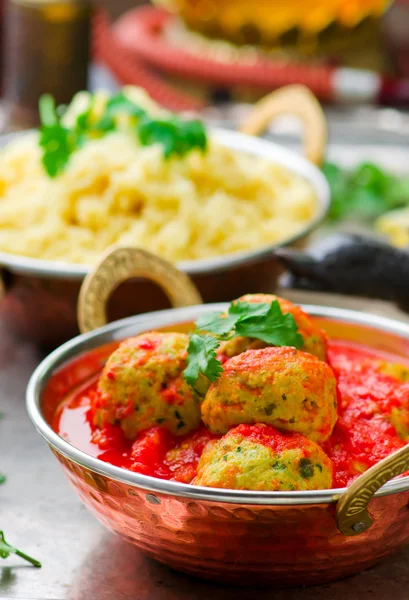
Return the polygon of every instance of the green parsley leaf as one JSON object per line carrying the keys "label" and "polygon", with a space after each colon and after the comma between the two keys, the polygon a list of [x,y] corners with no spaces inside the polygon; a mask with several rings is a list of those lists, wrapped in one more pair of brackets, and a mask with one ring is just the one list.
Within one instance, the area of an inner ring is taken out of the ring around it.
{"label": "green parsley leaf", "polygon": [[54,177],[63,171],[74,149],[71,132],[60,125],[42,127],[40,135],[40,145],[43,150],[42,163],[47,173],[50,177]]}
{"label": "green parsley leaf", "polygon": [[228,314],[218,313],[211,313],[203,315],[196,321],[196,326],[198,331],[205,331],[216,335],[220,337],[228,335],[236,325],[237,320],[237,316],[229,312]]}
{"label": "green parsley leaf", "polygon": [[204,128],[202,123],[198,121],[183,121],[176,117],[168,119],[153,119],[146,115],[140,122],[137,129],[137,133],[141,144],[145,146],[157,143],[162,144],[164,151],[164,155],[167,159],[172,155],[176,155],[183,156],[195,148],[205,150],[207,142]]}
{"label": "green parsley leaf", "polygon": [[5,483],[6,479],[6,475],[4,475],[4,474],[0,472],[0,485]]}
{"label": "green parsley leaf", "polygon": [[40,97],[39,108],[41,122],[39,143],[43,151],[42,159],[42,163],[48,175],[53,178],[59,174],[65,167],[70,157],[76,146],[74,133],[63,126],[57,113],[53,97],[47,94]]}
{"label": "green parsley leaf", "polygon": [[39,110],[40,120],[42,124],[47,127],[51,127],[58,124],[59,119],[56,110],[55,101],[53,97],[49,94],[43,94],[39,100]]}
{"label": "green parsley leaf", "polygon": [[270,308],[270,304],[266,303],[233,302],[230,306],[227,313],[211,313],[206,315],[202,315],[196,322],[197,331],[206,331],[214,334],[221,338],[226,339],[232,332],[232,331],[241,320],[254,316],[265,316],[268,312]]}
{"label": "green parsley leaf", "polygon": [[184,372],[184,377],[186,381],[190,386],[194,387],[201,373],[204,376],[211,382],[216,381],[223,370],[221,363],[216,359],[216,351],[219,345],[219,341],[211,335],[205,335],[193,334],[190,339],[189,345],[187,350],[188,352],[187,366]]}
{"label": "green parsley leaf", "polygon": [[215,335],[221,339],[225,339],[232,335],[237,335],[259,339],[273,346],[293,346],[300,349],[304,343],[302,337],[297,331],[297,326],[293,316],[289,314],[283,314],[280,305],[276,299],[271,304],[263,303],[236,302],[231,304],[227,314],[219,313],[212,313],[208,315],[204,315],[197,320],[196,324],[198,331],[206,331]]}
{"label": "green parsley leaf", "polygon": [[89,129],[91,125],[90,122],[90,117],[92,113],[92,106],[88,107],[84,112],[79,114],[76,119],[76,123],[75,127],[77,132],[86,133]]}
{"label": "green parsley leaf", "polygon": [[204,151],[207,147],[207,136],[202,122],[198,120],[189,120],[185,121],[177,119],[180,133],[180,136],[184,141],[183,153],[188,152],[196,147]]}
{"label": "green parsley leaf", "polygon": [[76,148],[80,148],[86,143],[89,138],[90,132],[94,131],[94,127],[91,123],[92,107],[92,100],[86,110],[85,110],[77,116],[73,133],[75,136],[75,142]]}
{"label": "green parsley leaf", "polygon": [[100,119],[89,127],[90,132],[98,132],[103,134],[115,131],[117,127],[115,119],[120,115],[127,115],[138,120],[146,114],[144,110],[132,102],[123,92],[119,92],[119,93],[111,97],[107,102],[104,113]]}
{"label": "green parsley leaf", "polygon": [[47,173],[50,177],[54,177],[63,171],[71,155],[76,149],[80,148],[90,139],[95,139],[118,129],[118,116],[125,115],[131,117],[129,127],[131,132],[136,133],[141,145],[162,144],[164,156],[168,158],[173,155],[183,156],[196,148],[205,150],[207,145],[207,138],[203,124],[197,120],[184,121],[175,115],[165,118],[154,119],[144,110],[127,97],[122,91],[113,96],[107,101],[104,112],[97,122],[92,120],[93,106],[93,101],[92,97],[87,109],[77,116],[74,126],[70,128],[63,126],[60,113],[52,96],[45,94],[40,99],[39,107],[41,124],[40,131],[40,145],[43,150],[42,162]]}
{"label": "green parsley leaf", "polygon": [[197,331],[192,335],[188,349],[188,366],[185,370],[184,375],[187,382],[193,387],[197,386],[198,379],[201,374],[210,381],[215,381],[224,369],[216,356],[216,351],[219,345],[219,341],[230,339],[235,336],[241,336],[261,340],[271,346],[291,346],[297,348],[302,348],[304,341],[298,330],[294,317],[291,313],[283,314],[279,301],[275,300],[271,303],[251,303],[238,301],[231,303],[227,313],[212,313],[199,317],[196,323]]}
{"label": "green parsley leaf", "polygon": [[298,329],[293,315],[289,313],[283,314],[279,302],[276,300],[271,303],[268,311],[265,315],[251,316],[245,317],[238,321],[236,325],[236,335],[258,339],[272,346],[290,346],[300,349],[303,345],[303,337],[298,333]]}
{"label": "green parsley leaf", "polygon": [[101,118],[92,125],[90,129],[91,132],[97,132],[104,134],[115,131],[117,127],[115,118],[121,115],[127,115],[138,120],[143,117],[146,113],[143,109],[138,106],[125,96],[123,92],[119,92],[119,93],[111,97],[106,104],[105,111]]}
{"label": "green parsley leaf", "polygon": [[322,170],[329,184],[331,193],[331,204],[329,214],[329,219],[336,221],[343,219],[354,220],[359,220],[365,223],[371,223],[382,214],[390,210],[404,206],[409,205],[409,178],[396,176],[375,164],[368,162],[363,162],[351,170],[345,170],[333,163],[327,162],[322,165]]}
{"label": "green parsley leaf", "polygon": [[236,301],[230,305],[229,310],[229,314],[236,314],[240,316],[240,320],[258,316],[262,317],[266,316],[270,309],[271,304],[267,303],[251,303],[243,301]]}
{"label": "green parsley leaf", "polygon": [[29,556],[6,542],[3,531],[0,531],[0,558],[8,558],[11,554],[15,554],[20,557],[29,562],[34,566],[41,569],[41,563],[37,560]]}
{"label": "green parsley leaf", "polygon": [[146,115],[146,111],[139,107],[122,92],[120,92],[109,99],[107,103],[105,112],[107,116],[113,117],[122,114],[126,114],[130,116],[137,117],[138,119]]}

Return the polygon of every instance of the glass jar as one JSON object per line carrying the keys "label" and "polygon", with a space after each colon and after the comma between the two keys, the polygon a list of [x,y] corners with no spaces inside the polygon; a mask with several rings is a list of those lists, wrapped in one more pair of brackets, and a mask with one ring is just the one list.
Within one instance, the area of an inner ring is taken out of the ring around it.
{"label": "glass jar", "polygon": [[55,97],[57,105],[68,103],[76,92],[87,88],[88,74],[91,11],[90,3],[85,0],[9,0],[6,10],[5,21],[4,74],[4,94],[6,117],[6,130],[14,130],[35,126],[38,122],[38,99],[44,93],[50,93]]}

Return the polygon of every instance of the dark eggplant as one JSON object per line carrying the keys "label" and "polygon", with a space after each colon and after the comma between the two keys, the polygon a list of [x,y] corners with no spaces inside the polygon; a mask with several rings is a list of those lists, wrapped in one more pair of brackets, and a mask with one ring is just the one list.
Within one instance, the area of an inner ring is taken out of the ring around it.
{"label": "dark eggplant", "polygon": [[309,247],[307,253],[289,248],[278,249],[275,253],[278,260],[290,273],[284,277],[283,285],[297,289],[316,290],[367,297],[392,301],[404,310],[409,312],[409,252],[395,248],[377,240],[358,235],[339,233]]}

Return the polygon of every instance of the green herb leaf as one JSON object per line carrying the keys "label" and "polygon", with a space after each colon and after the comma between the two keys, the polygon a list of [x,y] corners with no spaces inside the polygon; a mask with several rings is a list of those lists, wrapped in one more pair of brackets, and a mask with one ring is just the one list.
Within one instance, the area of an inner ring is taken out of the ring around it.
{"label": "green herb leaf", "polygon": [[184,140],[183,153],[185,153],[195,148],[200,148],[203,152],[207,147],[207,136],[202,122],[198,120],[191,120],[185,121],[177,119],[180,135],[180,137]]}
{"label": "green herb leaf", "polygon": [[120,114],[126,114],[135,117],[140,118],[146,115],[146,111],[139,107],[122,92],[119,93],[111,97],[107,102],[105,114],[108,116],[112,117],[116,116]]}
{"label": "green herb leaf", "polygon": [[207,145],[207,138],[203,124],[197,120],[183,121],[173,114],[170,118],[155,119],[121,92],[107,100],[104,113],[99,120],[92,122],[92,99],[87,109],[76,118],[75,125],[70,129],[63,126],[53,98],[47,93],[40,98],[39,108],[41,124],[40,131],[40,145],[43,150],[42,162],[47,173],[50,177],[54,177],[63,171],[71,155],[76,149],[80,148],[89,140],[117,130],[118,126],[118,116],[125,115],[131,117],[129,126],[130,130],[137,135],[141,144],[145,146],[155,144],[162,144],[164,155],[167,159],[173,155],[183,156],[196,148],[205,150]]}
{"label": "green herb leaf", "polygon": [[[229,310],[229,314],[234,314],[239,316],[239,321],[242,321],[251,317],[263,317],[267,315],[271,307],[271,303],[251,303],[243,301],[236,301],[230,305]],[[272,302],[277,302],[276,300]]]}
{"label": "green herb leaf", "polygon": [[201,373],[204,376],[211,382],[217,380],[223,370],[221,363],[216,359],[216,351],[219,345],[219,341],[214,337],[210,335],[205,335],[193,334],[190,339],[189,345],[187,350],[188,352],[187,366],[184,372],[184,377],[186,381],[190,386],[194,387]]}
{"label": "green herb leaf", "polygon": [[6,542],[3,531],[0,531],[0,558],[8,558],[11,554],[15,554],[20,557],[29,562],[37,568],[41,568],[41,563],[37,560],[29,556]]}
{"label": "green herb leaf", "polygon": [[338,166],[332,163],[327,162],[322,165],[322,170],[326,178],[330,188],[331,198],[331,203],[329,213],[329,219],[336,221],[342,219],[348,212],[350,208],[349,193],[348,182],[346,173]]}
{"label": "green herb leaf", "polygon": [[396,176],[375,164],[368,162],[363,162],[351,171],[345,170],[332,163],[325,162],[322,169],[330,187],[332,201],[329,213],[329,218],[335,221],[343,219],[356,220],[371,223],[382,214],[392,209],[401,207],[409,204],[409,178]]}
{"label": "green herb leaf", "polygon": [[57,124],[59,120],[57,114],[54,98],[49,94],[43,94],[39,100],[39,110],[40,120],[42,124],[47,127],[51,127]]}
{"label": "green herb leaf", "polygon": [[176,155],[183,156],[195,148],[203,150],[206,148],[206,136],[203,124],[198,121],[188,121],[184,122],[176,117],[169,119],[153,119],[148,116],[144,116],[141,120],[137,129],[140,143],[145,146],[157,143],[161,144],[164,149],[164,154],[167,159],[172,155]]}
{"label": "green herb leaf", "polygon": [[5,477],[7,476],[2,473],[0,473],[0,485],[5,483],[5,482],[7,478]]}
{"label": "green herb leaf", "polygon": [[238,322],[249,318],[258,316],[263,317],[269,312],[270,304],[266,303],[258,303],[234,302],[229,305],[228,313],[212,313],[200,316],[196,323],[197,330],[212,333],[220,337],[229,336],[232,332]]}
{"label": "green herb leaf", "polygon": [[235,302],[231,303],[227,313],[211,313],[200,317],[196,322],[197,330],[192,336],[188,348],[188,366],[184,372],[184,376],[189,385],[195,387],[201,374],[210,381],[215,381],[220,375],[223,370],[221,363],[216,357],[216,352],[220,340],[230,339],[236,335],[261,340],[270,345],[277,346],[290,346],[302,348],[304,340],[298,332],[297,325],[291,313],[283,314],[279,301],[275,300],[271,303],[261,303]]}
{"label": "green herb leaf", "polygon": [[77,132],[86,133],[89,129],[91,125],[90,124],[90,117],[92,112],[92,108],[91,106],[82,113],[77,116],[76,121],[76,128]]}
{"label": "green herb leaf", "polygon": [[409,176],[403,176],[405,177],[396,178],[391,184],[387,191],[386,198],[388,205],[389,209],[399,208],[400,207],[407,206],[409,203]]}
{"label": "green herb leaf", "polygon": [[40,145],[43,150],[42,163],[47,173],[50,177],[54,177],[63,171],[75,147],[71,132],[59,124],[54,126],[45,126],[41,128],[40,137]]}
{"label": "green herb leaf", "polygon": [[292,346],[300,349],[303,345],[303,337],[298,333],[298,329],[293,315],[289,313],[283,314],[279,302],[276,300],[271,303],[268,312],[264,315],[244,317],[236,323],[236,334],[241,336],[259,339],[272,346]]}
{"label": "green herb leaf", "polygon": [[41,124],[39,144],[43,150],[42,163],[47,173],[50,177],[54,177],[60,173],[65,167],[70,157],[76,146],[75,137],[70,130],[61,125],[60,120],[56,111],[54,99],[50,95],[46,94],[40,98],[39,108]]}
{"label": "green herb leaf", "polygon": [[236,302],[231,304],[227,314],[219,313],[214,313],[200,317],[196,324],[198,330],[206,331],[214,334],[220,338],[225,338],[231,334],[259,339],[272,346],[293,346],[301,349],[304,340],[297,330],[297,325],[293,316],[289,313],[283,314],[279,302],[275,299],[271,304],[265,303],[258,303]]}
{"label": "green herb leaf", "polygon": [[236,325],[237,317],[235,314],[231,314],[229,308],[229,314],[217,313],[216,312],[203,315],[196,321],[196,326],[198,331],[205,331],[216,335],[220,337],[228,335]]}
{"label": "green herb leaf", "polygon": [[138,120],[143,117],[147,112],[135,104],[121,92],[111,97],[106,104],[105,111],[101,118],[89,127],[89,132],[98,132],[102,134],[108,133],[117,129],[116,118],[121,115],[127,115]]}

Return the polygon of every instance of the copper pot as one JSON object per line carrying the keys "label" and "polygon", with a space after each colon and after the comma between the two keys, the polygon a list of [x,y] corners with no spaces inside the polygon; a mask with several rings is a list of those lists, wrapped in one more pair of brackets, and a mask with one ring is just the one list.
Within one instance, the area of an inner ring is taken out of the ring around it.
{"label": "copper pot", "polygon": [[[88,509],[106,526],[143,550],[152,557],[176,569],[205,578],[248,585],[301,585],[328,582],[357,572],[374,564],[409,540],[409,477],[391,480],[409,469],[409,445],[380,462],[358,478],[349,488],[300,492],[256,492],[206,488],[157,479],[128,471],[91,457],[71,445],[54,432],[50,424],[55,409],[66,393],[95,373],[110,349],[98,349],[97,359],[87,370],[80,357],[106,344],[151,329],[185,327],[206,311],[226,309],[225,303],[208,306],[192,306],[129,318],[82,335],[60,347],[41,363],[31,378],[27,392],[28,412],[35,426],[50,446],[72,485]],[[104,320],[104,304],[114,286],[129,273],[149,271],[173,297],[175,304],[187,304],[195,299],[197,292],[185,275],[174,270],[168,271],[165,263],[142,251],[120,248],[104,259],[96,275],[88,277],[81,294],[79,308],[82,328],[85,332]],[[364,343],[406,357],[409,350],[409,326],[397,321],[347,310],[307,305],[302,307],[333,337]],[[77,367],[68,380],[60,377],[64,367],[75,357]],[[47,403],[42,401],[47,386]]]}
{"label": "copper pot", "polygon": [[[326,140],[326,125],[325,118],[316,99],[307,89],[300,86],[288,86],[268,96],[257,105],[243,124],[240,133],[226,130],[213,130],[212,135],[221,143],[231,148],[266,158],[284,166],[306,177],[315,188],[319,204],[317,214],[299,234],[279,244],[275,244],[255,251],[243,252],[208,259],[180,262],[177,267],[192,278],[204,300],[208,302],[227,300],[247,292],[274,289],[280,269],[272,254],[277,247],[304,243],[308,234],[325,217],[329,204],[329,191],[325,178],[313,163],[319,164],[323,156]],[[48,346],[54,347],[78,333],[76,318],[76,304],[81,283],[92,267],[29,258],[0,252],[0,274],[2,278],[3,298],[0,304],[0,314],[14,331]],[[170,307],[169,303],[155,286],[139,278],[129,282],[116,293],[111,304],[110,317],[114,319],[143,312]],[[291,113],[299,117],[304,125],[304,147],[307,160],[276,144],[253,137],[263,131],[271,119],[283,113]],[[10,140],[10,136],[4,136],[3,144]]]}

